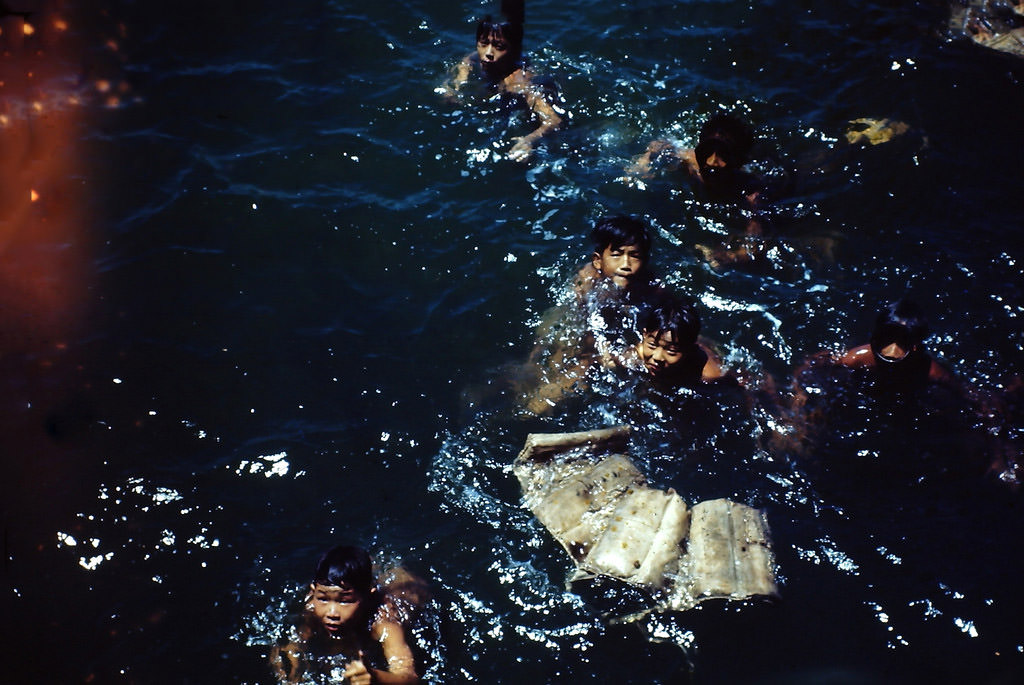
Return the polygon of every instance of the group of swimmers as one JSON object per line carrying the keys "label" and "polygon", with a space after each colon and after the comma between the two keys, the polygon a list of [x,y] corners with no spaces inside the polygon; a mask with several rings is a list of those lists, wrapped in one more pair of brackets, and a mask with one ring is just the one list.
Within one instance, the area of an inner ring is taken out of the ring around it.
{"label": "group of swimmers", "polygon": [[[722,244],[697,244],[696,249],[714,269],[756,261],[767,251],[769,244],[760,238],[769,233],[774,201],[791,190],[793,174],[776,160],[757,159],[762,172],[752,173],[751,164],[756,141],[753,128],[737,114],[723,111],[709,117],[702,125],[694,148],[666,139],[653,140],[626,167],[623,182],[640,187],[656,174],[667,173],[681,177],[705,203],[735,208],[740,224]],[[523,111],[530,120],[527,134],[513,137],[504,157],[517,162],[530,160],[539,141],[565,126],[572,116],[552,82],[534,73],[523,56],[524,8],[522,0],[502,0],[503,22],[488,15],[476,25],[476,49],[459,60],[446,80],[436,91],[447,101],[458,104],[466,100],[468,93],[483,93],[483,98],[502,109]],[[863,118],[851,121],[844,139],[852,146],[884,143],[909,131],[903,122]]]}
{"label": "group of swimmers", "polygon": [[[535,383],[522,392],[525,408],[536,414],[546,413],[565,396],[585,386],[593,368],[635,369],[643,373],[657,386],[694,388],[707,383],[731,382],[774,392],[774,382],[768,377],[757,378],[740,368],[726,370],[712,343],[700,337],[700,317],[695,304],[670,292],[649,270],[651,235],[645,223],[636,217],[616,216],[598,219],[592,233],[593,253],[577,275],[574,291],[578,309],[575,326],[561,326],[570,333],[552,345],[538,345],[531,357]],[[703,200],[737,207],[743,220],[742,238],[727,246],[696,246],[712,267],[747,262],[757,257],[757,237],[765,232],[771,212],[765,210],[775,188],[748,169],[755,140],[752,128],[737,115],[724,112],[710,116],[702,125],[694,148],[666,140],[653,140],[626,170],[629,178],[642,179],[662,170],[681,172]],[[803,385],[809,370],[828,366],[855,369],[886,387],[907,390],[941,383],[969,396],[970,391],[930,356],[923,343],[928,330],[924,315],[912,302],[896,302],[883,306],[871,343],[842,354],[816,354],[793,375],[791,397],[776,400],[774,410],[785,415],[783,425],[800,426],[807,393]],[[559,127],[567,114],[537,85],[523,58],[523,1],[502,0],[503,22],[486,17],[476,27],[477,50],[460,61],[450,82],[441,90],[446,96],[457,97],[460,88],[475,74],[502,96],[518,96],[533,115],[537,126],[528,135],[515,139],[509,157],[515,160],[526,159],[538,140]],[[858,119],[851,122],[845,140],[853,146],[882,144],[908,132],[907,125],[899,121]]]}
{"label": "group of swimmers", "polygon": [[[701,320],[695,303],[683,299],[659,282],[649,267],[652,243],[647,223],[633,216],[608,216],[597,221],[591,233],[592,252],[575,277],[572,297],[577,323],[557,344],[538,344],[527,364],[537,371],[521,394],[524,408],[535,415],[550,412],[562,399],[586,386],[594,371],[612,369],[636,374],[660,390],[695,389],[717,382],[773,390],[771,378],[754,378],[740,369],[726,369],[713,343],[700,336]],[[343,679],[355,684],[419,682],[415,661],[406,632],[406,619],[429,597],[422,582],[401,568],[377,575],[365,549],[341,545],[326,552],[316,566],[300,620],[289,640],[273,649],[271,662],[280,680],[294,682],[301,678]],[[781,431],[778,443],[795,450],[806,436],[801,413],[809,398],[804,379],[811,369],[829,366],[858,370],[888,389],[901,393],[935,383],[959,387],[956,378],[929,354],[924,343],[928,328],[923,313],[914,303],[900,301],[882,307],[869,342],[838,355],[825,352],[810,357],[793,375],[791,396],[785,409],[790,429]],[[707,119],[692,150],[661,139],[651,143],[626,171],[641,179],[660,169],[679,169],[713,201],[732,202],[744,209],[746,235],[758,236],[763,230],[759,209],[764,199],[757,180],[744,170],[754,141],[752,131],[739,117],[722,113]],[[522,56],[524,10],[522,0],[502,0],[503,22],[485,16],[476,26],[476,49],[459,62],[449,82],[438,91],[453,100],[474,75],[481,77],[499,94],[521,100],[537,124],[528,134],[513,139],[508,159],[527,161],[539,139],[562,126],[567,114],[535,81]],[[864,120],[872,143],[904,132],[905,124]],[[751,256],[742,250],[701,248],[711,265],[741,261]],[[1005,480],[1017,483],[1016,463],[993,464]]]}

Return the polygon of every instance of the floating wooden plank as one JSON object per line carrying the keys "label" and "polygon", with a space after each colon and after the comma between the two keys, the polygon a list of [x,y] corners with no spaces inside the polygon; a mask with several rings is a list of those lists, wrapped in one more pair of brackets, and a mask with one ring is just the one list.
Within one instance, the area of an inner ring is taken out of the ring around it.
{"label": "floating wooden plank", "polygon": [[691,511],[674,490],[655,490],[625,454],[608,452],[624,449],[630,428],[623,426],[603,430],[562,434],[531,434],[512,467],[522,487],[525,503],[569,554],[576,567],[569,583],[585,578],[610,577],[651,590],[665,609],[686,610],[705,600],[714,598],[733,599],[777,595],[770,538],[766,521],[759,510],[723,499],[696,504]]}
{"label": "floating wooden plank", "polygon": [[694,505],[691,511],[691,521],[686,553],[680,563],[680,573],[669,601],[671,608],[686,609],[706,599],[744,599],[757,596],[771,597],[778,594],[774,576],[774,562],[767,525],[761,511],[723,498]]}

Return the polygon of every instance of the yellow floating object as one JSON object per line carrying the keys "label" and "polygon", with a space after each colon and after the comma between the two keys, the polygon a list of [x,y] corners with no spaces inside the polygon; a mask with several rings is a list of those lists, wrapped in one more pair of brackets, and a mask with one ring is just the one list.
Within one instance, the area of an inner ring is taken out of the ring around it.
{"label": "yellow floating object", "polygon": [[741,599],[778,596],[768,524],[759,510],[724,499],[698,503],[690,509],[672,489],[660,490],[649,487],[644,476],[623,452],[629,435],[628,425],[578,433],[531,434],[512,466],[523,490],[525,504],[566,550],[577,567],[568,582],[584,579],[607,576],[648,589],[663,609],[685,610],[711,598]]}
{"label": "yellow floating object", "polygon": [[885,118],[880,119],[868,118],[859,118],[849,121],[845,135],[847,140],[850,144],[867,143],[873,146],[891,141],[894,137],[902,135],[908,131],[909,127],[906,123]]}

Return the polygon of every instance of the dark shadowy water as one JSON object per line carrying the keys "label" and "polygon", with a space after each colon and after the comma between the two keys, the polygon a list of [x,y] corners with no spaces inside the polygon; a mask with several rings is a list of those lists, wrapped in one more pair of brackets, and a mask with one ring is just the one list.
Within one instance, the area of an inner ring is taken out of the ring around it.
{"label": "dark shadowy water", "polygon": [[[948,35],[941,2],[528,2],[525,46],[536,70],[557,80],[573,119],[523,166],[499,158],[517,124],[434,94],[449,67],[471,48],[474,17],[497,8],[475,2],[71,2],[35,3],[38,21],[64,18],[67,28],[30,37],[4,54],[0,275],[4,682],[272,682],[265,658],[321,551],[339,541],[361,542],[383,561],[401,561],[431,580],[436,598],[422,647],[435,682],[1013,682],[1023,675],[1021,496],[991,476],[944,468],[985,445],[981,433],[993,426],[1018,454],[1024,426],[1018,403],[980,428],[972,413],[921,409],[906,423],[837,389],[831,417],[808,454],[766,449],[769,422],[731,394],[669,400],[611,383],[543,418],[525,419],[499,389],[507,367],[528,357],[537,325],[589,251],[584,239],[595,219],[611,211],[643,214],[655,227],[654,267],[672,287],[701,301],[705,332],[734,363],[771,375],[782,390],[806,355],[866,342],[877,305],[909,294],[929,313],[932,349],[979,394],[997,396],[1021,368],[1024,62]],[[521,504],[510,464],[529,431],[590,429],[622,421],[634,425],[634,456],[657,486],[673,486],[689,501],[726,496],[763,508],[773,529],[784,598],[777,605],[715,606],[620,626],[604,620],[598,601],[565,591],[568,558]],[[715,271],[700,259],[694,245],[722,239],[736,217],[663,176],[640,188],[622,181],[622,168],[654,138],[670,136],[692,145],[701,120],[722,108],[742,110],[759,132],[758,159],[799,171],[779,204],[769,257],[746,268]],[[845,122],[864,115],[906,121],[912,133],[888,145],[836,153]]]}

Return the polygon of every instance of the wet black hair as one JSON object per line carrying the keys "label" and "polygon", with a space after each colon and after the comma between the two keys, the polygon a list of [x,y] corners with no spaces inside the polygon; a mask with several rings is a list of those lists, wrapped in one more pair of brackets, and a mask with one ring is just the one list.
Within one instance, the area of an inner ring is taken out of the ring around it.
{"label": "wet black hair", "polygon": [[590,237],[597,253],[603,252],[605,248],[612,247],[612,248],[635,245],[641,249],[646,256],[650,253],[651,239],[646,223],[632,216],[619,215],[600,219],[595,225]]}
{"label": "wet black hair", "polygon": [[896,343],[902,348],[909,351],[921,344],[928,333],[928,325],[922,310],[913,302],[902,300],[883,307],[877,317],[870,343],[871,349],[876,359],[889,363],[903,361],[883,356],[880,351],[890,344]]}
{"label": "wet black hair", "polygon": [[516,65],[521,61],[523,38],[523,27],[525,15],[524,0],[502,0],[501,7],[501,12],[505,19],[504,23],[495,21],[489,14],[478,22],[476,30],[476,41],[495,36],[508,43],[508,54],[506,58],[510,65]]}
{"label": "wet black hair", "polygon": [[679,345],[690,345],[696,343],[701,327],[701,320],[695,307],[688,303],[672,298],[666,298],[641,314],[639,322],[642,332],[663,334],[671,332],[674,338],[673,342]]}
{"label": "wet black hair", "polygon": [[737,168],[746,163],[754,142],[753,130],[743,121],[734,114],[715,114],[703,124],[695,151],[698,164],[702,167],[713,152],[726,162],[727,168]]}
{"label": "wet black hair", "polygon": [[354,546],[340,545],[332,548],[322,555],[317,564],[313,577],[313,583],[331,586],[347,586],[359,592],[369,593],[375,585],[372,569],[372,562],[370,556],[364,549]]}

